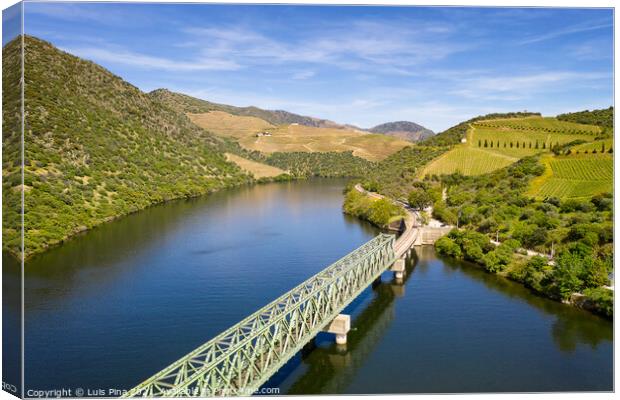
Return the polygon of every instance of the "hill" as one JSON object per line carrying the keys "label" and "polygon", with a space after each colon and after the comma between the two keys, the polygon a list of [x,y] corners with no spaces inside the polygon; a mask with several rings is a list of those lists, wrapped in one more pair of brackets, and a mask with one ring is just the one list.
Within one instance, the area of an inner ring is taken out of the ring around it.
{"label": "hill", "polygon": [[[350,152],[355,156],[371,161],[378,161],[411,144],[407,141],[386,135],[370,133],[348,125],[340,125],[330,121],[309,117],[304,117],[284,111],[271,111],[250,107],[243,108],[213,103],[163,89],[159,89],[149,93],[150,96],[163,102],[179,112],[184,112],[198,126],[220,136],[234,139],[247,151],[268,154],[283,152],[339,153]],[[333,156],[325,158],[330,161]]]}
{"label": "hill", "polygon": [[514,112],[512,113],[494,113],[476,117],[460,123],[446,130],[424,140],[420,144],[428,146],[451,146],[460,143],[461,139],[465,137],[467,131],[471,123],[490,119],[503,118],[505,119],[510,118],[518,118],[532,116],[540,116],[540,113],[524,112]]}
{"label": "hill", "polygon": [[595,125],[613,130],[614,107],[608,107],[610,108],[589,111],[589,110],[578,112],[561,114],[557,116],[558,120],[578,123],[583,124]]}
{"label": "hill", "polygon": [[[60,242],[79,232],[104,222],[166,200],[203,194],[252,180],[249,176],[233,163],[226,161],[224,151],[235,152],[239,147],[229,140],[211,134],[195,125],[183,114],[143,92],[98,65],[63,52],[47,42],[28,36],[25,40],[25,106],[26,116],[24,174],[25,210],[25,255],[31,255]],[[3,192],[8,196],[3,207],[5,218],[12,221],[19,220],[19,208],[8,206],[12,203],[10,196],[20,196],[19,163],[9,157],[15,142],[9,139],[4,147]],[[20,43],[19,38],[3,47],[3,68],[6,76],[18,74]],[[17,255],[19,251],[19,229],[3,229],[4,249]],[[5,107],[5,119],[10,118]]]}
{"label": "hill", "polygon": [[[419,176],[449,174],[458,172],[468,175],[478,175],[494,171],[507,166],[524,157],[551,152],[553,148],[566,146],[572,143],[592,142],[601,135],[601,128],[596,126],[563,121],[553,118],[537,116],[527,116],[508,118],[479,118],[468,123],[465,137],[449,151],[431,162],[421,172]],[[461,130],[465,127],[461,125]]]}
{"label": "hill", "polygon": [[337,128],[323,128],[296,124],[280,125],[276,126],[256,117],[239,116],[220,111],[213,111],[206,113],[187,113],[188,117],[198,126],[223,137],[235,139],[248,152],[259,152],[267,155],[282,152],[308,152],[312,153],[351,152],[355,156],[371,161],[378,161],[411,144],[410,142],[388,136],[349,129]]}
{"label": "hill", "polygon": [[379,133],[400,138],[401,139],[407,140],[415,142],[425,139],[434,135],[434,132],[416,123],[408,121],[398,121],[394,122],[390,122],[378,125],[368,130],[369,131],[375,133]]}
{"label": "hill", "polygon": [[261,119],[273,125],[291,124],[295,123],[306,126],[332,128],[342,128],[343,126],[328,120],[299,115],[282,110],[265,110],[254,106],[244,107],[239,107],[228,105],[215,103],[189,96],[184,94],[173,92],[166,89],[156,89],[148,94],[157,100],[170,106],[178,111],[195,114],[207,113],[211,111],[219,111],[238,116],[253,117]]}

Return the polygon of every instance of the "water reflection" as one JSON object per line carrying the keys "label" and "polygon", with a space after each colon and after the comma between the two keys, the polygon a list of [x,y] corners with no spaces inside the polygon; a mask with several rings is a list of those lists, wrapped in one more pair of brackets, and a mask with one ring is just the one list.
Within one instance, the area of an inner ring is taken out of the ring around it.
{"label": "water reflection", "polygon": [[[357,373],[358,369],[366,364],[368,356],[376,349],[376,345],[380,342],[394,317],[393,305],[396,299],[405,295],[405,285],[412,275],[417,256],[413,253],[407,258],[405,278],[399,283],[386,272],[383,276],[384,281],[372,287],[372,300],[359,313],[352,321],[352,330],[349,332],[346,345],[338,345],[333,342],[333,338],[327,338],[329,345],[317,346],[313,341],[301,356],[301,361],[306,367],[306,372],[295,380],[287,390],[287,394],[325,394],[344,393]],[[271,380],[265,386],[276,386],[285,379],[286,372],[278,377]],[[283,369],[290,372],[293,368],[289,366]]]}
{"label": "water reflection", "polygon": [[6,389],[10,391],[13,387],[16,394],[21,391],[21,352],[20,354],[21,343],[21,265],[14,257],[7,253],[3,252],[2,257],[3,272],[2,293],[2,367],[2,380],[7,384]]}
{"label": "water reflection", "polygon": [[[448,258],[432,255],[432,257],[439,257],[449,270],[459,271],[471,278],[483,283],[487,288],[500,293],[505,296],[521,301],[535,308],[539,311],[555,319],[550,333],[554,343],[560,351],[571,353],[577,348],[578,344],[587,343],[591,348],[596,349],[598,345],[613,341],[613,331],[610,327],[611,323],[603,318],[586,311],[539,296],[520,284],[503,277],[487,273],[477,265]],[[418,251],[428,252],[427,248]]]}

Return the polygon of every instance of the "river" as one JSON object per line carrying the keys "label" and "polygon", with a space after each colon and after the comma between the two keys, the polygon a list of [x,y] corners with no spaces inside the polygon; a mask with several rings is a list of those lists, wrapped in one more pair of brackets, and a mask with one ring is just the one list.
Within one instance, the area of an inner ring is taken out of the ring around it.
{"label": "river", "polygon": [[[373,237],[379,231],[365,223],[341,214],[343,180],[316,180],[267,184],[228,190],[205,197],[169,202],[101,226],[26,262],[25,321],[25,378],[27,390],[83,388],[100,395],[99,389],[129,389]],[[289,361],[265,386],[279,388],[281,394],[350,393],[401,393],[612,390],[613,338],[612,322],[571,307],[539,297],[517,284],[487,273],[472,265],[438,257],[431,247],[419,248],[407,262],[408,274],[402,286],[393,282],[390,272],[384,273],[381,286],[366,289],[346,310],[353,318],[346,349],[335,346],[332,335],[320,334],[309,348]],[[17,262],[3,255],[5,284],[16,281]],[[17,322],[16,310],[4,305],[4,324]]]}

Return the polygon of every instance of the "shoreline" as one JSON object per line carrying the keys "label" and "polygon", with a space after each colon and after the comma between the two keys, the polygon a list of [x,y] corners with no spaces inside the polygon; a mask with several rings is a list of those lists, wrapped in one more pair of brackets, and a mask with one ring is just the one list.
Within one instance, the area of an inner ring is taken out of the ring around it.
{"label": "shoreline", "polygon": [[39,255],[44,254],[51,250],[60,246],[78,236],[89,232],[103,225],[148,209],[154,207],[166,204],[170,202],[207,196],[226,190],[261,184],[296,181],[309,179],[308,177],[288,175],[290,178],[286,179],[282,179],[280,175],[273,177],[254,178],[250,181],[234,185],[226,186],[217,189],[207,191],[189,196],[179,196],[148,204],[144,207],[138,208],[129,212],[108,217],[90,227],[81,226],[82,229],[77,229],[68,235],[59,240],[48,244],[39,251],[31,252],[23,252],[16,253],[8,248],[3,248],[2,250],[20,262],[28,260]]}
{"label": "shoreline", "polygon": [[[495,272],[488,271],[484,266],[473,261],[464,260],[444,254],[439,253],[434,245],[431,245],[438,256],[447,257],[460,261],[465,261],[473,267],[480,269],[489,274],[504,278],[521,285],[535,295],[557,302],[575,307],[591,313],[607,320],[613,320],[613,315],[609,316],[598,307],[596,302],[584,294],[576,292],[571,294],[568,300],[564,300],[556,296],[553,296],[548,293],[539,291],[526,285],[525,283],[507,274],[502,274],[501,271]],[[374,198],[387,198],[380,194],[368,191],[362,188],[358,182],[353,189],[360,193],[365,194]],[[367,221],[380,229],[386,228],[379,226],[371,221]],[[352,215],[362,220],[366,220],[356,215]],[[489,242],[497,246],[491,239]],[[530,250],[526,249],[529,255]],[[611,289],[612,293],[615,291]]]}

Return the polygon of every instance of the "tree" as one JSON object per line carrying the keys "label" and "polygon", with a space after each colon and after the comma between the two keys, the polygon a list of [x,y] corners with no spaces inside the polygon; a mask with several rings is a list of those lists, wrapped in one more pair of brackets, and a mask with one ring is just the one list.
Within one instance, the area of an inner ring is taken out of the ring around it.
{"label": "tree", "polygon": [[583,284],[583,281],[578,277],[583,274],[582,267],[582,261],[578,255],[565,251],[556,259],[556,265],[553,273],[552,278],[556,293],[563,299],[568,299],[572,293],[579,291]]}
{"label": "tree", "polygon": [[435,242],[435,247],[438,253],[441,254],[457,258],[461,257],[461,247],[450,238],[446,236],[443,236]]}
{"label": "tree", "polygon": [[604,263],[600,260],[591,256],[586,256],[583,263],[583,275],[581,278],[584,282],[585,286],[590,288],[594,288],[607,285],[609,284],[608,274],[607,269]]}
{"label": "tree", "polygon": [[413,209],[421,210],[429,206],[434,202],[431,196],[427,191],[423,189],[417,188],[410,192],[408,198],[408,203]]}
{"label": "tree", "polygon": [[523,274],[523,281],[525,285],[537,291],[542,292],[543,290],[543,286],[546,276],[547,260],[540,256],[533,256],[527,263],[524,269]]}

